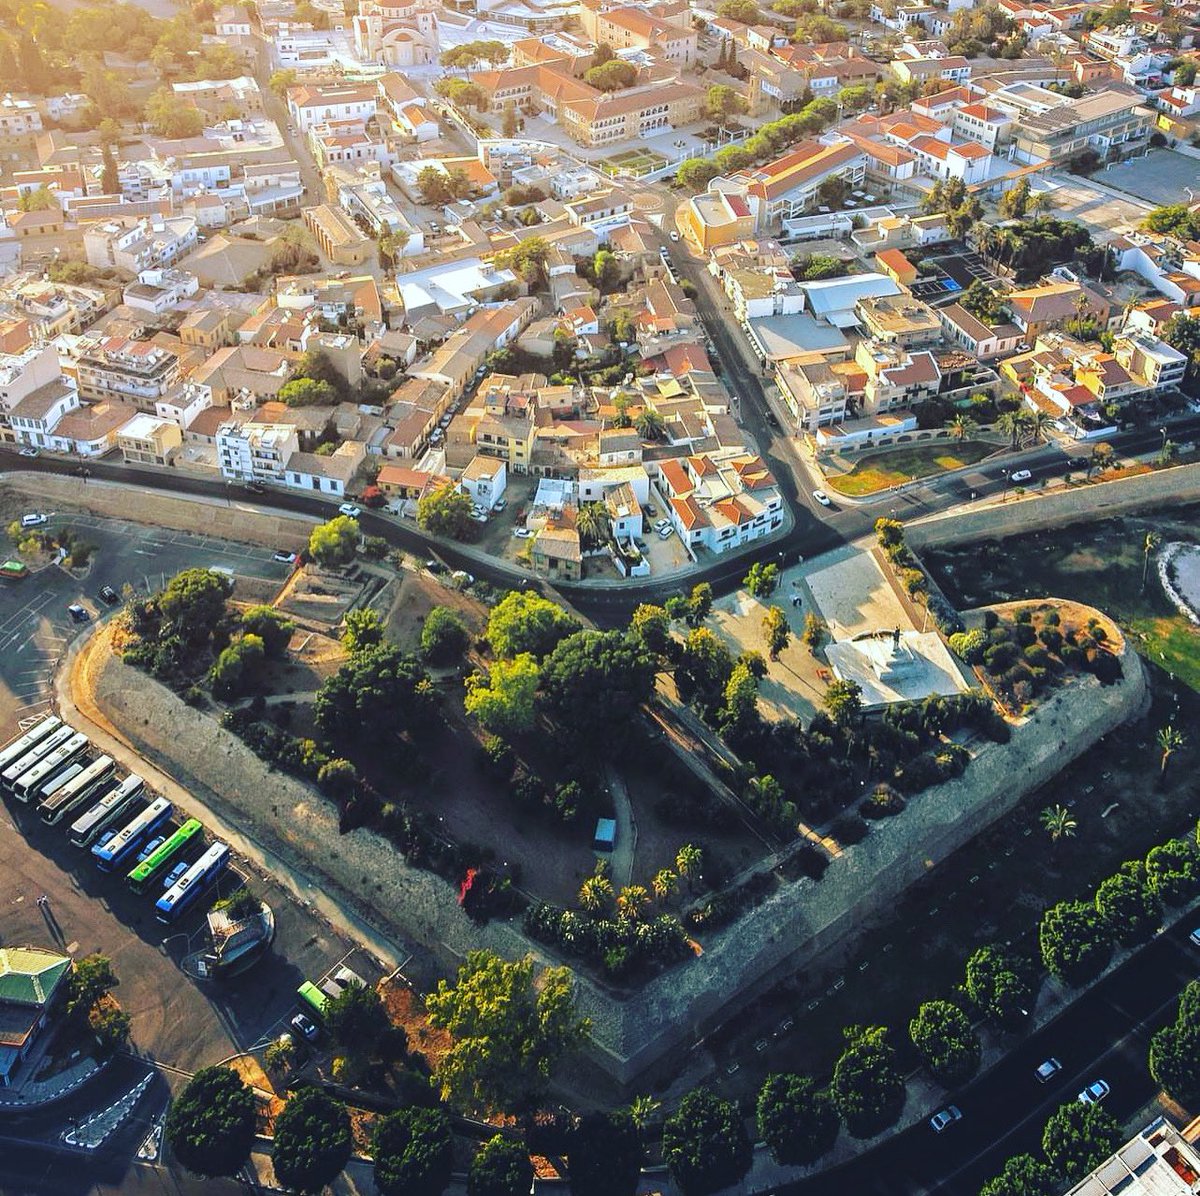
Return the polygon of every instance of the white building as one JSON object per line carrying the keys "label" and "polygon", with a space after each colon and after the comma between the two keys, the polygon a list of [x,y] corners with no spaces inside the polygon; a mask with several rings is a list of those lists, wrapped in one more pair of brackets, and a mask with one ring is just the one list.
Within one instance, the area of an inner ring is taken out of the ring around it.
{"label": "white building", "polygon": [[190,216],[175,216],[167,218],[112,220],[87,228],[84,233],[85,256],[90,265],[100,268],[115,267],[136,275],[145,270],[171,265],[195,246],[198,238],[197,220]]}
{"label": "white building", "polygon": [[250,422],[242,424],[232,421],[218,428],[216,440],[218,465],[224,478],[239,481],[257,480],[272,482],[282,482],[288,460],[299,451],[297,431],[293,425]]}

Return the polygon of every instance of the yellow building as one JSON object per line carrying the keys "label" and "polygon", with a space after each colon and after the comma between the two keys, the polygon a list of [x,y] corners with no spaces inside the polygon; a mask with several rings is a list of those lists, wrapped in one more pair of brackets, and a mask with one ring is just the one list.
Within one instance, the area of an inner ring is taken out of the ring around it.
{"label": "yellow building", "polygon": [[691,198],[684,212],[685,235],[699,248],[704,251],[742,241],[753,235],[755,223],[754,215],[744,198],[738,195],[719,192],[706,192]]}
{"label": "yellow building", "polygon": [[325,203],[312,208],[305,209],[303,213],[304,223],[315,238],[326,257],[335,264],[343,266],[358,266],[369,260],[375,254],[375,242],[362,233],[351,218],[339,209]]}
{"label": "yellow building", "polygon": [[182,431],[176,424],[154,416],[143,414],[137,416],[117,432],[117,444],[126,463],[157,465],[162,466],[168,465],[182,445]]}

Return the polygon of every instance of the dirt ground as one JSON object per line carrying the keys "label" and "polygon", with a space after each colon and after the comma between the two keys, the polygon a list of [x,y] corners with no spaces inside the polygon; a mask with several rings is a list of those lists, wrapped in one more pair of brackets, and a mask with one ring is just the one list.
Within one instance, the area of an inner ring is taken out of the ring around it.
{"label": "dirt ground", "polygon": [[437,578],[422,570],[418,572],[406,569],[401,571],[393,603],[384,616],[387,637],[407,651],[416,652],[420,649],[421,632],[426,616],[436,606],[448,607],[459,613],[475,635],[480,634],[486,624],[487,610],[483,604],[454,588],[442,585]]}

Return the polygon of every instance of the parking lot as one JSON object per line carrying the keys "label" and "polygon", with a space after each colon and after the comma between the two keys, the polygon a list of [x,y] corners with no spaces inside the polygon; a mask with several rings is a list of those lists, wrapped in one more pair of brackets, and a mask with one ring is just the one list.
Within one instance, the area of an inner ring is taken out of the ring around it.
{"label": "parking lot", "polygon": [[1156,148],[1127,161],[1111,165],[1096,173],[1093,177],[1096,181],[1114,188],[1155,206],[1186,202],[1190,202],[1187,190],[1200,191],[1200,160],[1163,148]]}
{"label": "parking lot", "polygon": [[[1061,219],[1073,219],[1083,224],[1098,243],[1105,243],[1117,236],[1122,229],[1140,224],[1152,205],[1132,195],[1126,199],[1106,189],[1092,185],[1088,179],[1064,173],[1044,175],[1034,189],[1048,191],[1050,203],[1046,213]],[[1121,190],[1127,190],[1134,177],[1152,159],[1140,159],[1133,165],[1099,172],[1094,176],[1097,183]],[[1175,201],[1183,197],[1182,187],[1176,189]],[[1172,155],[1185,163],[1192,160]],[[1197,164],[1192,162],[1194,178]]]}

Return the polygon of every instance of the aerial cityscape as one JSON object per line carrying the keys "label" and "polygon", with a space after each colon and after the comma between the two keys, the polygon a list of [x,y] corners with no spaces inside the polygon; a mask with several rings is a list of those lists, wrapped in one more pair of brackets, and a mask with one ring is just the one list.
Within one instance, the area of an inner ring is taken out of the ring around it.
{"label": "aerial cityscape", "polygon": [[372,1196],[1200,1196],[1200,0],[0,0],[0,844],[0,1193],[57,1195],[276,1192]]}

